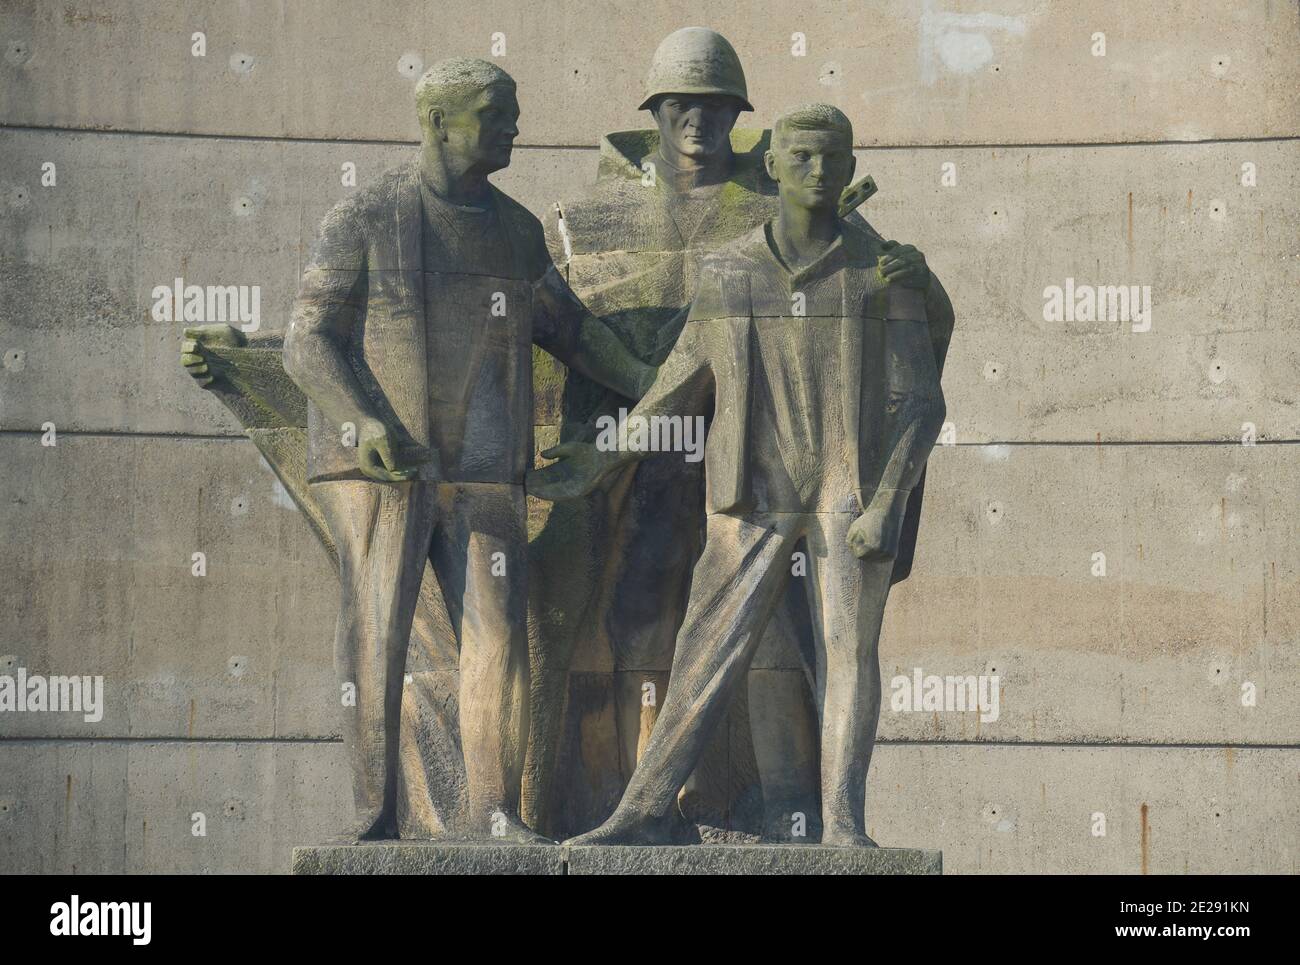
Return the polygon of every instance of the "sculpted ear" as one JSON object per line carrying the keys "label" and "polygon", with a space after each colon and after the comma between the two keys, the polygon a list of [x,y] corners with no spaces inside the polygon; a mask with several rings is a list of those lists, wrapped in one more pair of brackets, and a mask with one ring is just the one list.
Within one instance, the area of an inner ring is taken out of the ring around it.
{"label": "sculpted ear", "polygon": [[774,181],[779,181],[776,175],[775,162],[775,156],[773,151],[769,149],[764,154],[764,163],[765,169],[769,177]]}
{"label": "sculpted ear", "polygon": [[446,117],[444,109],[440,107],[432,107],[428,113],[428,121],[430,129],[439,140],[447,140]]}

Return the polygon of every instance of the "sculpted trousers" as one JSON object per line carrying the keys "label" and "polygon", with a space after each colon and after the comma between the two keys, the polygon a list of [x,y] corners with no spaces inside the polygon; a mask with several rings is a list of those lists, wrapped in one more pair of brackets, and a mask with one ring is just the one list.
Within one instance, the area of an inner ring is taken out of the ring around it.
{"label": "sculpted trousers", "polygon": [[[531,546],[535,677],[532,684],[536,712],[529,753],[529,818],[544,830],[586,831],[618,798],[656,719],[657,703],[643,706],[642,687],[649,681],[661,695],[667,685],[674,641],[684,612],[691,573],[699,550],[703,516],[703,463],[686,463],[680,453],[664,453],[623,470],[612,483],[591,496],[554,505],[545,526]],[[617,744],[618,771],[589,773],[593,788],[551,787],[561,738],[561,719],[569,667],[581,634],[595,635],[610,650],[613,665],[615,718],[608,738]],[[568,815],[550,813],[553,796],[562,807],[590,793],[604,800],[577,806],[579,827],[568,826]],[[582,819],[594,804],[599,816],[585,823]]]}
{"label": "sculpted trousers", "polygon": [[385,483],[348,480],[311,484],[339,553],[342,600],[336,635],[335,661],[342,684],[355,686],[356,708],[345,708],[345,737],[353,763],[356,804],[363,824],[392,822],[395,807],[400,705],[412,621],[426,559],[431,562],[455,632],[460,672],[459,712],[472,828],[489,831],[496,811],[516,818],[528,718],[527,581],[524,493],[521,486],[486,484]]}
{"label": "sculpted trousers", "polygon": [[[814,643],[813,694],[819,729],[823,838],[865,834],[865,786],[881,704],[878,639],[894,561],[867,562],[855,557],[845,540],[856,514],[847,513],[709,515],[705,548],[694,573],[687,615],[677,638],[670,683],[657,722],[617,811],[624,816],[667,816],[712,733],[724,717],[736,686],[745,676],[765,628],[791,579],[803,581],[811,616]],[[806,574],[796,576],[793,555],[801,540],[806,548]]]}

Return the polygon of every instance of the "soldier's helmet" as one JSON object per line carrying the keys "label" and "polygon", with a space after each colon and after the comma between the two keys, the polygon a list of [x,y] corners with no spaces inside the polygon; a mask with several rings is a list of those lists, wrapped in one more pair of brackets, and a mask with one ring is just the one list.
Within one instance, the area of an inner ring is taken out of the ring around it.
{"label": "soldier's helmet", "polygon": [[708,28],[689,27],[676,31],[663,40],[655,52],[646,83],[646,96],[639,109],[648,109],[659,96],[670,94],[707,94],[726,95],[736,98],[745,110],[754,110],[748,100],[745,76],[737,53],[724,36]]}

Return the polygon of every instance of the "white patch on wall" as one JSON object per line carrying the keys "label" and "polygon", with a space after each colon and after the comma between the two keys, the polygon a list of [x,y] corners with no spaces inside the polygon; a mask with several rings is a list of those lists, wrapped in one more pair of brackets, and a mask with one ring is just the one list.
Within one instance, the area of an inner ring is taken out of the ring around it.
{"label": "white patch on wall", "polygon": [[935,48],[943,65],[948,71],[956,73],[972,73],[993,61],[993,45],[985,34],[973,32],[953,30],[942,34],[935,40]]}
{"label": "white patch on wall", "polygon": [[992,63],[995,53],[994,40],[1003,35],[1024,36],[1028,30],[1025,18],[986,13],[960,14],[933,10],[933,0],[926,0],[920,23],[919,54],[922,82],[929,87],[938,81],[941,68],[948,73],[971,74]]}
{"label": "white patch on wall", "polygon": [[279,479],[275,477],[271,466],[264,457],[259,457],[259,463],[267,472],[272,474],[272,501],[274,505],[291,510],[297,511],[297,507],[292,498]]}
{"label": "white patch on wall", "polygon": [[1008,445],[986,445],[980,447],[980,452],[986,462],[1001,462],[1009,460],[1011,453],[1011,447]]}
{"label": "white patch on wall", "polygon": [[273,483],[272,500],[273,504],[280,507],[296,511],[297,507],[292,498],[288,492],[278,479],[275,479]]}

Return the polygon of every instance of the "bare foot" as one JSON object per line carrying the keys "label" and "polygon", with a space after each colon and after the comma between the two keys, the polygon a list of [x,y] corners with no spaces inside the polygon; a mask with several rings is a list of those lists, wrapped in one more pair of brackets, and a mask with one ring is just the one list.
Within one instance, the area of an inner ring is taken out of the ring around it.
{"label": "bare foot", "polygon": [[864,833],[853,831],[843,831],[829,830],[823,833],[821,842],[822,846],[837,847],[856,847],[875,848],[879,847],[875,841]]}
{"label": "bare foot", "polygon": [[642,815],[624,814],[616,810],[608,820],[595,829],[565,841],[566,846],[579,846],[638,845],[643,846],[678,844],[682,838],[683,823],[672,814],[661,817],[650,817]]}

